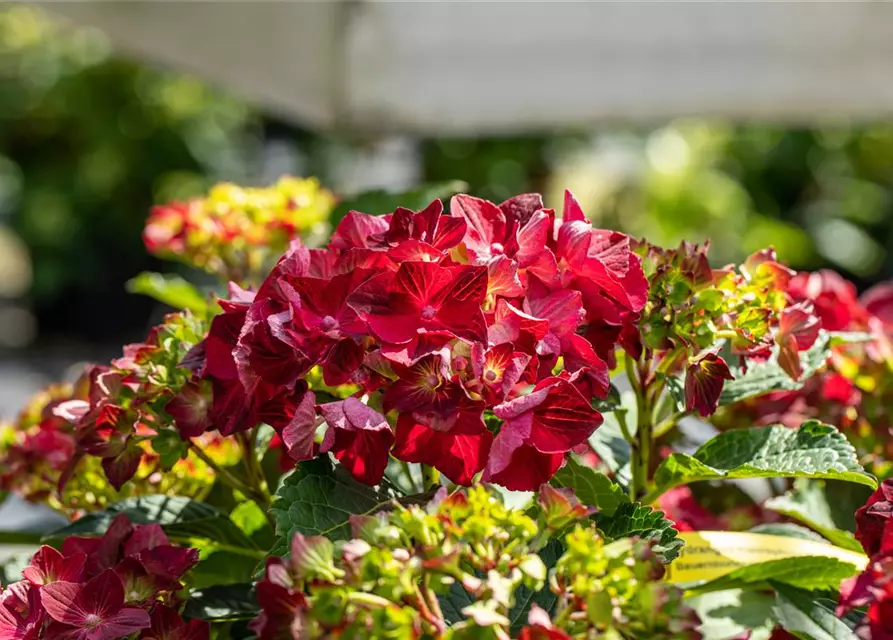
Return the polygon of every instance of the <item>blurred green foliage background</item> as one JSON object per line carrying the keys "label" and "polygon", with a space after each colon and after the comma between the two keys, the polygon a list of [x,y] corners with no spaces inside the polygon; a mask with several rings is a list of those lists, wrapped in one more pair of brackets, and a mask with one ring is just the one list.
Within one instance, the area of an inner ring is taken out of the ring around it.
{"label": "blurred green foliage background", "polygon": [[[93,31],[59,25],[33,7],[9,6],[0,10],[0,327],[9,347],[15,345],[7,328],[20,321],[23,308],[36,319],[39,332],[25,332],[20,347],[37,336],[64,335],[91,341],[115,340],[144,325],[151,303],[124,293],[123,283],[142,269],[158,268],[141,247],[140,230],[151,204],[201,193],[220,179],[254,184],[273,178],[265,174],[263,148],[272,140],[288,143],[304,172],[324,174],[326,139],[273,120],[193,78],[116,57],[105,37]],[[856,124],[837,122],[814,128],[688,120],[646,129],[618,128],[521,138],[424,140],[422,146],[425,181],[465,180],[471,192],[497,201],[524,191],[542,191],[551,206],[560,206],[562,189],[573,189],[593,221],[665,244],[712,238],[715,264],[725,264],[772,243],[786,262],[799,269],[835,268],[863,287],[893,275],[893,123]]]}

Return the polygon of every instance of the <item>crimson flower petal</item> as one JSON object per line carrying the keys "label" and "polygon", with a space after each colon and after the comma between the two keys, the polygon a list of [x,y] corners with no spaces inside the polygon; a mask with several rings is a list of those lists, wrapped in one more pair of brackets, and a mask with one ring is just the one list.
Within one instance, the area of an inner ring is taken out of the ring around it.
{"label": "crimson flower petal", "polygon": [[331,451],[356,479],[367,484],[374,485],[381,481],[388,459],[388,455],[394,440],[394,435],[384,416],[369,407],[356,398],[351,397],[341,401],[321,405],[319,409],[329,428],[320,450]]}
{"label": "crimson flower petal", "polygon": [[470,486],[476,473],[483,469],[493,441],[493,436],[486,428],[479,413],[475,415],[466,414],[460,417],[449,431],[443,432],[418,423],[409,413],[402,413],[398,419],[396,429],[396,440],[393,455],[401,460],[427,464],[436,468],[454,483],[465,486]]}
{"label": "crimson flower petal", "polygon": [[159,523],[151,523],[146,525],[134,525],[134,530],[124,545],[124,556],[135,555],[143,551],[164,545],[169,545],[170,541]]}
{"label": "crimson flower petal", "polygon": [[152,610],[149,629],[142,631],[141,640],[208,640],[210,635],[210,626],[207,621],[197,620],[184,621],[178,612],[173,608],[158,604]]}
{"label": "crimson flower petal", "polygon": [[77,582],[81,580],[87,556],[83,553],[75,553],[66,557],[54,548],[44,545],[32,557],[29,565],[22,570],[23,577],[35,586],[45,585],[56,581]]}
{"label": "crimson flower petal", "polygon": [[696,411],[704,417],[711,415],[716,411],[725,380],[734,380],[726,361],[714,352],[708,352],[698,359],[690,363],[686,372],[684,391],[687,412]]}

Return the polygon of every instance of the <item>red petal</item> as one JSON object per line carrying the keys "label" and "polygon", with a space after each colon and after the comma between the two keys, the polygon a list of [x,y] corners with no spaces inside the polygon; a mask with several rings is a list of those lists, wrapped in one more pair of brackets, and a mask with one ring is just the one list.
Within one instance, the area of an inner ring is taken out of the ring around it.
{"label": "red petal", "polygon": [[110,640],[124,638],[136,632],[150,627],[151,622],[148,612],[142,609],[134,608],[125,608],[112,617],[104,621],[99,628],[102,633],[102,640]]}
{"label": "red petal", "polygon": [[332,235],[329,245],[330,249],[337,250],[352,248],[371,248],[370,237],[377,234],[384,234],[388,229],[388,222],[379,216],[375,216],[350,210],[340,222]]}
{"label": "red petal", "polygon": [[134,476],[139,467],[143,452],[142,449],[135,445],[127,445],[123,451],[112,457],[103,458],[101,464],[106,477],[111,485],[119,492],[122,486]]}
{"label": "red petal", "polygon": [[87,556],[83,553],[75,553],[65,558],[59,551],[47,546],[42,546],[33,556],[29,565],[23,569],[23,577],[31,583],[38,586],[57,581],[80,582]]}
{"label": "red petal", "polygon": [[684,393],[687,411],[696,411],[705,417],[711,415],[716,411],[725,380],[730,380],[734,379],[725,360],[713,352],[709,352],[689,365],[686,372]]}
{"label": "red petal", "polygon": [[441,432],[417,423],[409,413],[402,413],[397,421],[396,440],[393,455],[401,460],[431,465],[443,473],[448,479],[457,484],[470,486],[476,473],[480,472],[484,466],[493,441],[493,436],[485,427],[479,414],[460,417],[449,432]]}
{"label": "red petal", "polygon": [[53,582],[42,587],[40,591],[42,605],[47,614],[53,619],[63,623],[78,626],[82,624],[88,612],[81,609],[76,603],[83,588],[81,584],[70,582]]}
{"label": "red petal", "polygon": [[84,584],[77,598],[74,606],[87,614],[93,614],[106,619],[118,613],[124,605],[124,593],[123,586],[119,577],[112,569],[107,569]]}
{"label": "red petal", "polygon": [[352,396],[346,400],[322,405],[319,410],[329,427],[322,449],[324,451],[331,451],[356,479],[367,484],[374,485],[381,481],[388,459],[389,452],[394,440],[394,435],[384,416]]}
{"label": "red petal", "polygon": [[128,556],[137,554],[142,551],[164,545],[168,545],[171,543],[159,523],[152,523],[147,525],[134,525],[134,530],[124,546],[124,555]]}

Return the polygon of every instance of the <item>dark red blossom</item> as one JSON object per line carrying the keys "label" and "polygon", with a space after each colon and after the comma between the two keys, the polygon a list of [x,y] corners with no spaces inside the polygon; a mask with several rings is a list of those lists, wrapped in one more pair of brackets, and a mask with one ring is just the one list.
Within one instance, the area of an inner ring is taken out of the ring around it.
{"label": "dark red blossom", "polygon": [[863,506],[856,511],[856,537],[862,545],[866,553],[871,556],[883,550],[893,549],[893,530],[887,526],[893,521],[893,478],[884,481]]}
{"label": "dark red blossom", "polygon": [[485,340],[486,326],[481,308],[487,291],[487,268],[464,265],[446,267],[431,262],[403,262],[395,274],[386,272],[369,279],[350,296],[348,303],[368,325],[371,332],[385,343],[398,344],[409,342],[421,332],[442,330],[470,340]]}
{"label": "dark red blossom", "polygon": [[66,557],[54,548],[44,545],[33,556],[28,566],[24,568],[22,573],[24,578],[34,585],[39,586],[58,581],[78,582],[82,576],[87,556],[82,553],[74,553]]}
{"label": "dark red blossom", "polygon": [[176,610],[158,603],[152,611],[150,619],[150,628],[143,631],[140,640],[208,640],[210,636],[210,626],[207,621],[197,620],[184,621]]}
{"label": "dark red blossom", "polygon": [[866,310],[858,300],[856,287],[833,270],[824,269],[816,272],[801,272],[791,279],[787,289],[788,294],[796,301],[810,300],[814,305],[816,314],[821,321],[822,327],[829,331],[846,331],[855,323],[865,322]]}
{"label": "dark red blossom", "polygon": [[880,319],[887,326],[893,326],[893,282],[885,282],[876,285],[864,293],[860,299],[860,303],[864,305],[869,314]]}
{"label": "dark red blossom", "polygon": [[394,364],[393,368],[399,378],[385,390],[383,397],[383,406],[386,413],[395,409],[402,412],[410,412],[417,421],[446,431],[455,422],[460,405],[467,403],[466,392],[453,376],[448,352],[442,350],[437,353],[423,357],[410,367]]}
{"label": "dark red blossom", "polygon": [[586,441],[602,421],[602,417],[568,379],[548,378],[540,382],[531,393],[494,407],[494,414],[504,421],[493,444],[489,461],[483,478],[515,490],[534,490],[551,478],[563,462],[566,452]]}
{"label": "dark red blossom", "polygon": [[321,405],[319,410],[328,427],[320,449],[324,452],[330,451],[356,479],[367,484],[374,485],[381,481],[388,459],[388,453],[394,441],[394,435],[387,421],[382,415],[352,396],[342,401]]}
{"label": "dark red blossom", "polygon": [[0,595],[0,637],[4,640],[38,640],[41,636],[41,632],[46,620],[45,609],[41,602],[40,591],[38,587],[25,581],[10,584]]}
{"label": "dark red blossom", "polygon": [[144,609],[124,606],[124,589],[120,579],[114,571],[106,570],[83,584],[68,582],[54,582],[41,588],[41,602],[47,613],[58,624],[53,624],[47,632],[60,640],[112,640],[127,636],[150,626],[150,616]]}
{"label": "dark red blossom", "polygon": [[[619,343],[637,356],[641,348],[636,324],[646,299],[647,281],[627,235],[593,228],[569,192],[560,221],[536,194],[524,194],[499,205],[463,194],[452,199],[447,217],[439,200],[418,212],[400,208],[385,217],[351,212],[341,220],[327,249],[311,249],[295,243],[279,261],[254,296],[234,289],[234,300],[220,302],[225,312],[214,320],[207,340],[191,367],[211,382],[213,393],[208,420],[225,435],[265,422],[273,426],[292,459],[299,461],[329,451],[364,482],[379,482],[393,444],[398,458],[434,465],[456,482],[469,483],[483,468],[493,481],[534,488],[550,478],[572,448],[584,441],[601,420],[586,396],[603,396],[608,388],[608,366]],[[307,383],[319,373],[337,397],[356,396],[316,407]],[[191,386],[170,407],[186,423],[199,400]],[[504,413],[505,423],[494,441],[492,432],[482,426],[481,415],[488,409]],[[316,442],[320,412],[328,426],[321,444]],[[386,417],[396,420],[396,437]],[[563,378],[550,378],[557,367]]]}
{"label": "dark red blossom", "polygon": [[686,370],[684,389],[686,411],[696,411],[703,416],[710,416],[716,411],[725,380],[733,380],[734,377],[724,359],[715,352],[710,351],[690,362]]}
{"label": "dark red blossom", "polygon": [[447,430],[442,431],[417,422],[410,413],[401,413],[396,426],[396,440],[393,455],[402,461],[428,464],[439,470],[450,480],[459,485],[470,486],[476,474],[484,468],[493,440],[493,435],[485,427],[480,412],[468,411],[460,413],[455,423]]}
{"label": "dark red blossom", "polygon": [[802,302],[786,308],[782,311],[776,341],[779,347],[778,361],[783,370],[793,379],[798,380],[802,373],[799,352],[809,348],[813,345],[818,337],[821,326],[821,321],[814,313],[812,302]]}
{"label": "dark red blossom", "polygon": [[196,437],[208,430],[212,425],[210,415],[211,393],[210,383],[199,381],[190,381],[180,389],[179,393],[166,403],[164,409],[172,417],[179,432],[184,439]]}

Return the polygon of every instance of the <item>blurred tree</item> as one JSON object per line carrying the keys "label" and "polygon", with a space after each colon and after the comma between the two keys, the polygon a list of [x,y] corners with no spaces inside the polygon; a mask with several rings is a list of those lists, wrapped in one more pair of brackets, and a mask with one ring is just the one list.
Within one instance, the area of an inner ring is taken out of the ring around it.
{"label": "blurred tree", "polygon": [[110,339],[134,318],[146,318],[150,302],[124,293],[123,282],[142,269],[153,266],[140,241],[140,231],[151,204],[203,192],[211,183],[222,179],[247,180],[259,145],[259,120],[242,103],[216,93],[197,81],[178,74],[155,70],[112,57],[109,44],[102,35],[89,29],[73,29],[46,18],[38,8],[10,6],[0,10],[0,235],[11,228],[25,244],[33,278],[28,296],[43,331],[63,328],[91,339]]}

